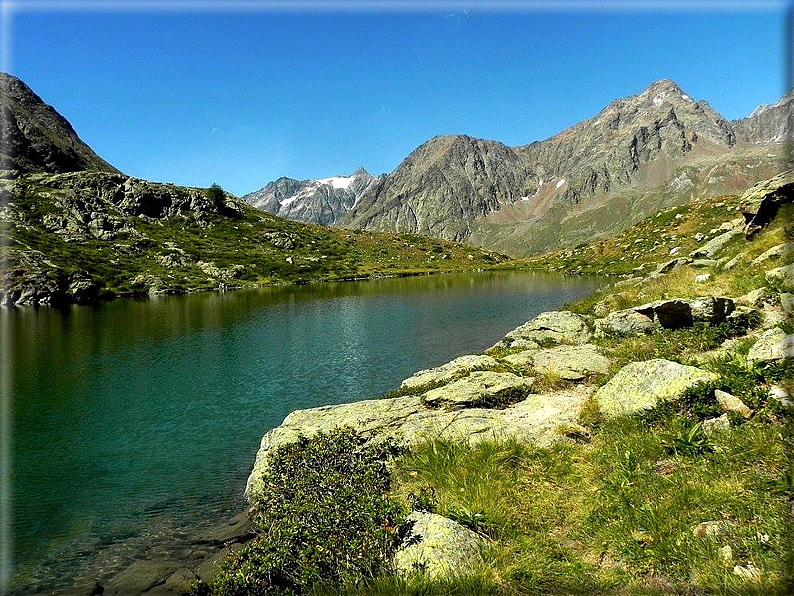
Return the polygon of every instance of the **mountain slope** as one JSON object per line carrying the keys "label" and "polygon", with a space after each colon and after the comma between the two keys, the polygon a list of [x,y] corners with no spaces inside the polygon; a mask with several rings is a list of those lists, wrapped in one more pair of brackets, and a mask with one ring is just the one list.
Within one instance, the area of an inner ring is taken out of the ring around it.
{"label": "mountain slope", "polygon": [[358,204],[340,223],[350,227],[377,230],[395,230],[418,233],[459,240],[467,237],[470,223],[477,217],[498,209],[502,203],[518,200],[522,194],[529,171],[515,151],[500,143],[459,135],[435,137],[422,145],[404,160],[396,170],[362,196]]}
{"label": "mountain slope", "polygon": [[268,184],[259,190],[245,195],[241,198],[253,206],[272,214],[292,220],[323,224],[333,224],[355,206],[358,200],[378,179],[372,176],[362,167],[349,176],[336,176],[323,179],[315,179],[299,181],[294,179],[282,177]]}
{"label": "mountain slope", "polygon": [[[469,246],[423,237],[341,230],[289,221],[260,211],[222,191],[155,183],[123,175],[98,157],[77,136],[69,123],[18,79],[3,74],[4,148],[8,148],[0,175],[0,219],[3,227],[5,252],[0,273],[0,306],[86,302],[115,296],[176,293],[200,289],[259,286],[263,284],[374,277],[428,272],[478,269],[503,261],[505,257]],[[348,179],[334,178],[318,185],[356,193],[376,180],[361,169]]]}
{"label": "mountain slope", "polygon": [[594,117],[587,119],[546,140],[512,148],[498,142],[458,135],[434,137],[416,149],[390,174],[364,190],[351,207],[333,219],[301,210],[298,218],[359,229],[418,233],[459,240],[520,256],[610,235],[662,208],[721,193],[734,192],[785,169],[785,151],[775,145],[787,139],[791,118],[793,92],[773,106],[761,106],[746,118],[728,122],[705,101],[695,101],[670,79],[659,80],[638,94],[613,101]]}
{"label": "mountain slope", "polygon": [[86,170],[113,172],[118,171],[97,155],[79,138],[69,122],[53,108],[47,104],[17,77],[0,72],[0,109],[2,113],[2,127],[0,131],[0,169],[27,172],[38,172],[59,173]]}
{"label": "mountain slope", "polygon": [[[748,144],[760,139],[781,138],[784,111],[783,103],[738,123],[727,122],[704,101],[695,101],[670,80],[659,80],[637,95],[615,101],[592,118],[575,125],[542,142],[511,148],[495,142],[456,137],[451,150],[434,151],[440,142],[434,138],[411,154],[377,189],[369,191],[340,223],[357,228],[416,232],[464,240],[518,254],[554,246],[555,240],[541,246],[530,241],[524,247],[517,237],[532,236],[532,228],[556,223],[581,203],[588,202],[580,212],[605,204],[610,195],[622,190],[654,190],[674,180],[682,165],[705,162],[736,153],[737,144]],[[686,192],[694,184],[681,178],[676,199],[690,199]],[[504,227],[516,227],[516,234],[505,233]],[[749,182],[741,175],[737,188]],[[492,224],[500,228],[497,234],[488,229]],[[648,215],[645,208],[638,215]],[[486,162],[488,167],[475,167]]]}

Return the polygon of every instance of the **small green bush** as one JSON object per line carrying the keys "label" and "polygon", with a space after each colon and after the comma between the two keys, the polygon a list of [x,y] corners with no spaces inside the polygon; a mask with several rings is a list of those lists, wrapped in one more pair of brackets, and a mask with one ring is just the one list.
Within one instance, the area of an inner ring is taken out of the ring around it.
{"label": "small green bush", "polygon": [[371,444],[350,428],[317,434],[277,448],[271,457],[268,469],[264,474],[262,492],[256,497],[251,516],[263,532],[262,537],[244,547],[222,564],[218,576],[207,586],[197,588],[194,592],[224,596],[302,594],[321,582],[353,583],[381,575],[389,569],[394,551],[404,535],[405,510],[400,504],[385,497],[391,486],[391,475],[385,463],[399,451],[391,441]]}

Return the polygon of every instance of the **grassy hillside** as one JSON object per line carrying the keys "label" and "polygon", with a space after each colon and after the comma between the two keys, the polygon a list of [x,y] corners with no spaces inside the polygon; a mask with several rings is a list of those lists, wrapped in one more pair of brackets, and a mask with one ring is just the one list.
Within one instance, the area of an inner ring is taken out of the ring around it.
{"label": "grassy hillside", "polygon": [[81,173],[62,175],[32,175],[0,182],[8,201],[11,268],[4,280],[4,287],[40,287],[48,283],[64,285],[74,279],[89,280],[104,296],[140,294],[150,292],[179,292],[224,287],[246,287],[284,282],[291,283],[450,271],[488,267],[507,259],[500,255],[472,247],[422,236],[337,230],[287,221],[261,212],[223,193],[218,207],[205,190],[150,183],[119,176]]}

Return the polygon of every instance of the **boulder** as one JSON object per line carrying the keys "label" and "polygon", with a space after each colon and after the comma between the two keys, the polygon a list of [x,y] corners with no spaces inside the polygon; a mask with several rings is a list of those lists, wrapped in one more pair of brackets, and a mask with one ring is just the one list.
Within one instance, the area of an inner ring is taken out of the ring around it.
{"label": "boulder", "polygon": [[760,265],[770,260],[778,260],[785,256],[787,256],[794,252],[794,242],[789,242],[772,247],[751,261],[753,265]]}
{"label": "boulder", "polygon": [[698,283],[703,283],[709,281],[711,277],[711,275],[707,273],[703,274],[700,274],[695,277],[695,282]]}
{"label": "boulder", "polygon": [[419,395],[366,401],[294,411],[286,417],[282,424],[264,435],[246,489],[246,497],[253,500],[261,487],[261,475],[267,467],[269,452],[281,445],[293,442],[301,436],[310,436],[319,431],[328,431],[338,427],[350,427],[374,441],[392,438],[408,447],[433,437],[475,443],[483,440],[514,439],[522,442],[546,445],[562,439],[555,429],[561,424],[576,423],[582,405],[592,393],[592,388],[580,385],[573,388],[546,394],[530,394],[525,400],[502,409],[472,408],[452,410],[431,408],[424,405]]}
{"label": "boulder", "polygon": [[628,309],[611,313],[604,318],[595,320],[596,335],[602,336],[610,334],[641,335],[651,333],[656,327],[652,318],[647,315],[632,309]]}
{"label": "boulder", "polygon": [[586,318],[581,315],[565,311],[553,311],[542,313],[530,321],[508,333],[502,341],[509,347],[517,340],[527,340],[535,342],[541,342],[567,343],[574,344],[587,342],[592,335],[588,327]]}
{"label": "boulder", "polygon": [[771,297],[771,291],[766,287],[760,287],[738,298],[737,301],[752,307],[760,307],[767,299]]}
{"label": "boulder", "polygon": [[404,576],[419,573],[425,574],[429,579],[447,579],[465,573],[483,561],[481,552],[485,544],[480,536],[453,520],[431,513],[415,511],[407,518],[413,525],[404,545],[398,549],[394,557],[394,568],[397,574]]}
{"label": "boulder", "polygon": [[732,240],[737,237],[742,235],[742,231],[737,229],[725,232],[708,241],[705,245],[696,249],[690,253],[690,257],[694,259],[704,258],[706,259],[710,259],[722,251],[725,246]]}
{"label": "boulder", "polygon": [[146,592],[146,596],[170,596],[183,595],[188,593],[192,584],[199,579],[197,575],[187,568],[184,567],[176,570],[163,584],[158,585]]}
{"label": "boulder", "polygon": [[594,397],[602,413],[611,418],[627,415],[654,408],[661,403],[677,400],[688,390],[701,384],[717,380],[717,375],[691,366],[687,366],[663,359],[653,359],[646,361],[630,363],[619,371],[610,381],[596,391]]}
{"label": "boulder", "polygon": [[766,364],[778,362],[794,356],[794,335],[787,335],[782,329],[776,327],[766,331],[759,336],[755,344],[751,347],[747,356],[747,362],[750,364]]}
{"label": "boulder", "polygon": [[411,388],[418,387],[432,383],[443,383],[448,382],[461,373],[467,371],[477,369],[492,368],[498,366],[498,362],[494,358],[484,355],[466,355],[455,359],[440,366],[435,368],[419,371],[410,377],[402,381],[401,388]]}
{"label": "boulder", "polygon": [[549,373],[557,375],[563,379],[576,381],[581,380],[592,374],[606,374],[609,368],[610,360],[601,354],[596,347],[590,344],[583,344],[574,346],[564,345],[531,353],[531,363],[534,369],[541,373]]}
{"label": "boulder", "polygon": [[658,266],[654,272],[656,275],[660,275],[668,273],[676,267],[686,263],[686,259],[682,258],[675,258]]}
{"label": "boulder", "polygon": [[748,237],[752,236],[772,220],[782,204],[794,202],[794,170],[790,170],[768,180],[757,183],[745,192],[740,201],[740,208],[745,220],[744,234]]}
{"label": "boulder", "polygon": [[695,268],[710,268],[718,266],[719,261],[714,259],[695,259],[691,261],[691,266]]}
{"label": "boulder", "polygon": [[721,390],[715,390],[714,394],[720,407],[726,412],[733,412],[738,414],[745,418],[750,418],[754,411],[746,405],[741,399],[731,394]]}
{"label": "boulder", "polygon": [[677,299],[661,300],[635,308],[639,312],[643,312],[647,315],[648,311],[652,311],[654,320],[660,327],[673,329],[687,327],[697,322],[716,324],[724,320],[727,315],[734,310],[734,302],[730,298],[705,296],[691,299]]}
{"label": "boulder", "polygon": [[766,271],[765,276],[768,281],[773,282],[779,282],[788,287],[794,287],[794,265],[786,265]]}
{"label": "boulder", "polygon": [[448,409],[454,409],[472,407],[488,407],[517,402],[524,398],[531,389],[535,379],[522,377],[511,373],[487,371],[475,371],[465,377],[441,387],[430,390],[421,396],[422,402],[426,405],[433,407],[444,407]]}

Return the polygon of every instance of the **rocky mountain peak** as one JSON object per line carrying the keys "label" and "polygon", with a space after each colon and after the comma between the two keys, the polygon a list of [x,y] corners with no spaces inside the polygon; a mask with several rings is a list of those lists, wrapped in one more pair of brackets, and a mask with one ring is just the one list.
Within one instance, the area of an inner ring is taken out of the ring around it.
{"label": "rocky mountain peak", "polygon": [[0,108],[2,119],[0,131],[0,169],[35,172],[59,173],[85,170],[119,172],[97,155],[78,136],[68,121],[52,107],[47,104],[20,79],[7,73],[0,73]]}
{"label": "rocky mountain peak", "polygon": [[281,177],[258,190],[243,196],[248,203],[260,209],[288,219],[325,224],[332,224],[354,207],[363,193],[379,180],[368,173],[362,166],[349,175],[338,175],[317,179],[298,180],[285,177]]}

